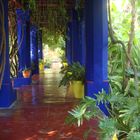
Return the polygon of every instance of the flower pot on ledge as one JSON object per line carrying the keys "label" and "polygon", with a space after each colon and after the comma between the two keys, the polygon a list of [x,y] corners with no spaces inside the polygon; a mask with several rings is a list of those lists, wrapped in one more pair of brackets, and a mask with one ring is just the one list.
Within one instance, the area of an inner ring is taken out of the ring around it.
{"label": "flower pot on ledge", "polygon": [[31,70],[25,70],[23,71],[22,72],[24,78],[29,78],[31,74]]}

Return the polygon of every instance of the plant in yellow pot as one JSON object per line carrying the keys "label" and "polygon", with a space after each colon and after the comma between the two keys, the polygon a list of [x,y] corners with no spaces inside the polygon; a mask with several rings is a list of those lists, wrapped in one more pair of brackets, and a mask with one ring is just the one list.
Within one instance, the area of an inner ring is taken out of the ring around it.
{"label": "plant in yellow pot", "polygon": [[72,84],[73,91],[75,99],[76,98],[83,98],[84,96],[84,83],[83,85],[82,81],[73,81]]}
{"label": "plant in yellow pot", "polygon": [[67,65],[66,67],[62,66],[61,69],[60,73],[61,73],[63,77],[62,78],[59,84],[59,88],[61,86],[67,86],[67,96],[69,96],[73,97],[74,96],[73,93],[72,81],[71,83],[72,79],[72,73],[70,69],[71,65]]}
{"label": "plant in yellow pot", "polygon": [[84,88],[85,74],[85,70],[84,66],[83,66],[78,62],[74,63],[71,65],[72,79],[71,77],[72,81],[72,84],[74,96],[76,98],[84,98]]}
{"label": "plant in yellow pot", "polygon": [[85,72],[85,68],[78,62],[75,63],[73,63],[62,69],[61,73],[65,74],[64,75],[62,78],[61,82],[60,80],[60,85],[58,86],[65,85],[63,86],[68,85],[68,89],[72,90],[70,91],[73,92],[75,98],[83,98],[84,96],[84,88]]}
{"label": "plant in yellow pot", "polygon": [[44,70],[44,63],[43,59],[40,59],[39,62],[39,70],[42,71]]}

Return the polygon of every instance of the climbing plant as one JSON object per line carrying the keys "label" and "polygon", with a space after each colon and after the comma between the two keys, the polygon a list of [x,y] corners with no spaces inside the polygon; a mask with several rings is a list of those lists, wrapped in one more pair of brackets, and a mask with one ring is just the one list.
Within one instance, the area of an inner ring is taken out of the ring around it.
{"label": "climbing plant", "polygon": [[61,48],[63,51],[65,47],[64,37],[60,34],[59,33],[57,34],[58,33],[53,34],[53,33],[48,31],[44,29],[43,32],[43,43],[48,45],[50,49]]}
{"label": "climbing plant", "polygon": [[32,9],[30,10],[34,11],[36,7],[36,0],[21,0],[21,4],[23,5],[22,8],[25,9]]}
{"label": "climbing plant", "polygon": [[9,14],[8,16],[9,20],[9,35],[10,45],[9,43],[10,49],[10,53],[9,51],[10,57],[10,71],[11,77],[17,77],[18,71],[18,50],[20,47],[23,39],[24,33],[23,31],[23,33],[21,38],[22,38],[19,44],[19,47],[17,44],[17,23],[16,18],[17,20],[16,14],[16,10],[17,8],[21,8],[23,10],[31,9],[33,13],[35,10],[36,3],[35,0],[22,0],[21,3],[16,1],[11,0],[8,2]]}
{"label": "climbing plant", "polygon": [[0,47],[0,54],[1,58],[0,63],[0,89],[2,85],[2,82],[4,74],[5,67],[6,61],[6,36],[5,29],[5,25],[4,20],[5,22],[4,17],[5,19],[4,14],[4,4],[3,6],[4,2],[5,1],[0,1],[0,14],[1,12],[0,17],[0,22],[1,30],[0,31],[1,37],[0,44],[1,42]]}
{"label": "climbing plant", "polygon": [[14,5],[16,4],[12,2],[14,1],[9,1],[8,5],[9,11],[9,16],[8,14],[9,22],[9,46],[10,50],[9,53],[10,58],[9,56],[10,62],[10,73],[11,77],[16,77],[18,72],[17,69],[18,71],[18,58],[17,51],[18,53],[17,38],[17,27],[16,18],[16,14],[15,12],[17,7]]}
{"label": "climbing plant", "polygon": [[[119,63],[114,63],[115,64],[114,66],[111,60],[110,62],[109,60],[110,67],[108,68],[113,68],[117,64],[118,68],[119,74],[122,78],[122,91],[127,85],[128,79],[129,78],[125,77],[125,71],[127,71],[129,69],[133,69],[135,80],[135,82],[138,83],[137,72],[138,74],[137,69],[134,63],[134,61],[131,57],[131,52],[136,44],[134,43],[137,42],[138,44],[138,38],[136,38],[137,32],[139,28],[139,27],[135,25],[138,23],[138,19],[136,20],[137,13],[136,12],[136,1],[134,0],[128,1],[130,0],[125,0],[121,3],[123,8],[121,11],[121,7],[117,7],[113,1],[111,6],[110,8],[110,4],[108,6],[109,6],[108,10],[109,14],[109,33],[111,42],[110,42],[109,46],[110,46],[109,48],[111,52],[108,54],[110,54],[110,58],[119,55],[117,56],[120,56],[115,58],[113,62],[118,62],[119,60]],[[111,71],[114,69],[109,69],[111,73],[109,74],[114,74],[114,71]],[[114,53],[115,55],[115,51],[112,51],[113,49],[117,51],[116,55],[112,56]],[[110,9],[113,11],[111,15],[111,13]],[[110,0],[108,0],[108,3],[111,3],[110,2]],[[137,89],[137,84],[135,85]],[[135,28],[137,28],[136,32],[135,29]],[[136,56],[135,59],[138,59]],[[122,59],[120,60],[119,58],[120,58]]]}
{"label": "climbing plant", "polygon": [[48,32],[52,32],[50,33],[52,34],[56,37],[58,35],[65,35],[67,22],[68,22],[69,18],[68,12],[65,6],[65,0],[59,0],[59,7],[56,9],[48,8],[47,11],[47,25],[46,27]]}

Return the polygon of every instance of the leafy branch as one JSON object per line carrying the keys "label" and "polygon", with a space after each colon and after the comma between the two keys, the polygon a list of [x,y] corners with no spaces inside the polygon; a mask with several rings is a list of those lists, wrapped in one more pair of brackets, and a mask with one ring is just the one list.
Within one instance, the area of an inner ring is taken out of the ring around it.
{"label": "leafy branch", "polygon": [[111,10],[110,4],[110,0],[108,0],[108,9],[109,25],[109,34],[111,41],[112,44],[120,44],[122,47],[130,64],[134,72],[135,86],[135,87],[137,91],[137,95],[138,93],[138,84],[137,86],[138,81],[137,70],[134,63],[133,62],[130,55],[130,51],[132,46],[135,34],[135,24],[136,10],[134,9],[136,9],[135,5],[136,7],[136,0],[131,0],[132,9],[131,16],[132,14],[131,27],[129,38],[128,45],[128,50],[127,52],[126,47],[124,43],[122,43],[124,42],[118,39],[117,38],[114,34],[114,31],[112,25]]}

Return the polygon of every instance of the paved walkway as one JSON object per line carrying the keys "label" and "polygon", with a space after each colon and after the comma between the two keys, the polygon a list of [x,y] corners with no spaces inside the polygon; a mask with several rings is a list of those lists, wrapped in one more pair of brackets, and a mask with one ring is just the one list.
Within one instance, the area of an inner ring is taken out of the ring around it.
{"label": "paved walkway", "polygon": [[[69,126],[64,123],[64,121],[68,113],[67,113],[73,106],[77,104],[77,100],[73,98],[68,97],[66,93],[66,89],[64,87],[58,88],[58,86],[61,76],[58,72],[54,71],[55,72],[48,72],[44,74],[41,74],[40,77],[34,77],[33,85],[29,86],[23,87],[18,90],[18,99],[16,104],[15,107],[9,110],[0,110],[0,140],[84,140],[83,136],[84,132],[88,129],[89,125],[88,123],[85,123],[82,127],[78,128],[75,126]],[[90,140],[97,140],[96,135],[92,133],[92,135],[87,139]],[[93,121],[89,123],[96,128],[97,124],[97,122],[93,120]]]}

